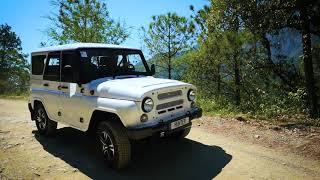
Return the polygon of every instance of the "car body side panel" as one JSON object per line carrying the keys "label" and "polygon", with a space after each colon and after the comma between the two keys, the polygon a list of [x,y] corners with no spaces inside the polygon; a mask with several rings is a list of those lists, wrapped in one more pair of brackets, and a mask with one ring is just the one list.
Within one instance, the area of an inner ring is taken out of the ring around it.
{"label": "car body side panel", "polygon": [[[70,104],[64,104],[71,107],[67,108],[71,111],[68,117],[72,117],[77,120],[77,123],[75,121],[71,121],[66,119],[62,121],[58,118],[54,116],[53,117],[51,113],[47,113],[49,118],[54,121],[62,123],[73,127],[79,130],[84,131],[88,130],[92,114],[96,110],[112,113],[118,116],[125,127],[133,127],[139,123],[140,115],[138,108],[137,102],[132,101],[102,98],[94,96],[82,96],[81,94],[77,94],[70,99]],[[37,100],[43,103],[45,108],[47,112],[49,112],[51,109],[47,107],[48,105],[45,100],[48,96],[47,91],[42,91],[37,89],[33,89],[30,97],[30,101],[32,105],[32,108],[34,108],[34,101]],[[78,121],[82,117],[83,122]],[[65,113],[62,113],[62,117],[63,117]]]}

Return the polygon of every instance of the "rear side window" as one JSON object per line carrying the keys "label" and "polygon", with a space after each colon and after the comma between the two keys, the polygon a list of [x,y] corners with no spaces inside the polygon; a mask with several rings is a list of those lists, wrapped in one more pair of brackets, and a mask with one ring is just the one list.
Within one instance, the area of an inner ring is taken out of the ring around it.
{"label": "rear side window", "polygon": [[43,79],[45,80],[56,81],[60,81],[60,53],[58,52],[56,53],[51,53],[48,55],[48,59],[47,61],[45,70]]}
{"label": "rear side window", "polygon": [[31,60],[32,64],[32,74],[35,75],[42,75],[43,73],[44,65],[46,56],[44,55],[34,55],[36,56],[32,56]]}

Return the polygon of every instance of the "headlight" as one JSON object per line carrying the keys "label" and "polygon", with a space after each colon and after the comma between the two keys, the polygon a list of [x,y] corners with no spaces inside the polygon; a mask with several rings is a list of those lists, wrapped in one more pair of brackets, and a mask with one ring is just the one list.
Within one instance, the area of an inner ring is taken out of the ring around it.
{"label": "headlight", "polygon": [[193,91],[191,88],[188,92],[187,97],[188,95],[188,100],[190,101],[194,101],[196,97],[194,89]]}
{"label": "headlight", "polygon": [[146,97],[142,102],[142,110],[147,113],[151,111],[152,111],[153,107],[154,107],[154,103],[152,99],[148,97]]}

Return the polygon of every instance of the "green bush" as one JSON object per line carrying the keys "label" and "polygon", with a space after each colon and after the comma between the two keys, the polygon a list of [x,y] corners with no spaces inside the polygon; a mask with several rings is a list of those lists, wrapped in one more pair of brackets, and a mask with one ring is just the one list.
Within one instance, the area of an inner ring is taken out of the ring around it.
{"label": "green bush", "polygon": [[[249,101],[248,99],[243,99],[240,105],[236,106],[229,98],[221,95],[219,96],[205,96],[203,92],[201,94],[201,88],[197,100],[198,105],[202,108],[205,114],[210,115],[233,116],[239,114],[246,114],[251,117],[268,118],[274,118],[278,116],[284,115],[289,116],[294,116],[297,114],[307,114],[308,109],[305,106],[305,98],[306,94],[304,89],[299,89],[295,92],[283,93],[285,92],[271,93],[261,93],[253,98]],[[245,96],[242,98],[246,98]]]}

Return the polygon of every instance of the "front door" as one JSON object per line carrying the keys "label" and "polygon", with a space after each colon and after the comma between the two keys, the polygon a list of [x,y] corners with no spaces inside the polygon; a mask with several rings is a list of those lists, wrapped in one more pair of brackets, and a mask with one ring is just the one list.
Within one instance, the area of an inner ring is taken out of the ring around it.
{"label": "front door", "polygon": [[62,54],[61,77],[61,82],[59,88],[61,91],[60,97],[61,105],[59,109],[61,113],[61,120],[66,123],[76,128],[81,129],[87,121],[84,117],[84,105],[82,93],[80,92],[80,88],[77,83],[77,79],[79,66],[79,59],[76,51],[63,51]]}

